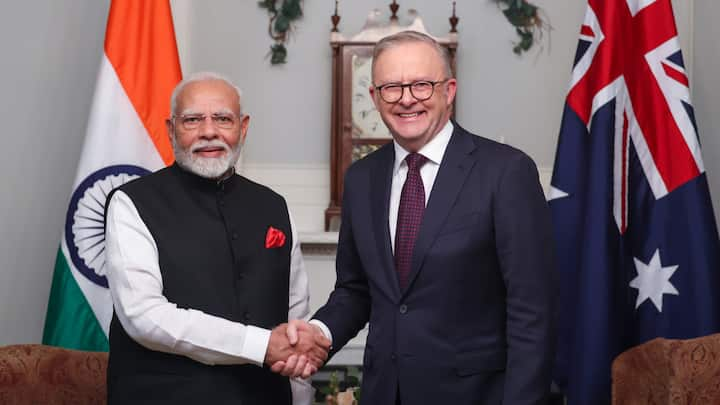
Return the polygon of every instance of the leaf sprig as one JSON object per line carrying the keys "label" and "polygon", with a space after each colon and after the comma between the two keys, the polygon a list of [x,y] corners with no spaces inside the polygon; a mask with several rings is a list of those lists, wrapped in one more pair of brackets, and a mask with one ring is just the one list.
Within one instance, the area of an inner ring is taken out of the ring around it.
{"label": "leaf sprig", "polygon": [[273,65],[286,63],[287,53],[286,44],[289,34],[292,30],[292,23],[303,16],[301,0],[260,0],[258,3],[259,7],[267,9],[270,16],[268,31],[269,35],[276,43],[270,46],[271,63]]}
{"label": "leaf sprig", "polygon": [[541,38],[544,30],[549,29],[549,26],[545,20],[540,14],[540,8],[526,0],[490,0],[498,5],[506,18],[515,28],[520,40],[514,44],[513,52],[519,55],[529,50],[539,38]]}

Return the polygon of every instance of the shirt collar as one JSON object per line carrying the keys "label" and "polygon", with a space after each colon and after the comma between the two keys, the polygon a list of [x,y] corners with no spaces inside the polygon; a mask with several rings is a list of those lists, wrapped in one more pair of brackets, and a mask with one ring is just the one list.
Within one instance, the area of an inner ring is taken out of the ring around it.
{"label": "shirt collar", "polygon": [[[440,164],[454,129],[453,123],[449,119],[446,124],[436,136],[431,139],[428,143],[421,148],[418,152],[424,156],[430,161],[438,165]],[[406,150],[395,141],[393,141],[395,154],[395,160],[393,170],[393,174],[397,173],[402,163],[410,152]]]}
{"label": "shirt collar", "polygon": [[213,179],[200,176],[183,167],[175,160],[171,167],[176,173],[191,184],[194,184],[203,187],[214,189],[224,190],[229,187],[233,186],[235,181],[239,176],[236,175],[235,168],[231,167],[220,179]]}

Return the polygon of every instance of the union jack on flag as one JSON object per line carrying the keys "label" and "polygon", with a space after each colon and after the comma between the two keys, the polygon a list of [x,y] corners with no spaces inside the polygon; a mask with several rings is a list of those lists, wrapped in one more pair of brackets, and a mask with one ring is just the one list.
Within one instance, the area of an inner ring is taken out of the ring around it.
{"label": "union jack on flag", "polygon": [[720,285],[720,247],[690,97],[688,76],[682,58],[670,0],[590,0],[582,27],[559,137],[550,195],[561,284],[560,326],[555,378],[571,404],[609,403],[610,393],[610,368],[613,358],[628,348],[656,337],[691,338],[720,331],[720,309],[717,289]]}

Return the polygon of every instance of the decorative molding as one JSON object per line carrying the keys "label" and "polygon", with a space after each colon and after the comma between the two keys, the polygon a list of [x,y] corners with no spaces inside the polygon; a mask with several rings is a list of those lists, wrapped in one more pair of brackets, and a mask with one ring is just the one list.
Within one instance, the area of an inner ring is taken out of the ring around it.
{"label": "decorative molding", "polygon": [[301,247],[303,254],[308,255],[321,256],[326,255],[330,256],[334,259],[336,251],[338,239],[338,232],[304,232],[299,234],[299,238],[301,243]]}
{"label": "decorative molding", "polygon": [[[299,233],[303,249],[312,254],[324,254],[333,250],[337,240],[337,232],[324,232],[324,211],[327,207],[328,196],[330,192],[329,177],[329,164],[271,164],[243,163],[237,171],[252,180],[267,186],[285,197]],[[552,171],[552,166],[540,166],[538,170],[541,184],[547,197]]]}
{"label": "decorative molding", "polygon": [[387,22],[381,21],[383,14],[379,9],[373,9],[369,14],[361,31],[350,38],[346,37],[338,31],[331,31],[331,43],[346,42],[360,42],[375,43],[383,38],[406,30],[410,30],[420,32],[432,37],[440,43],[444,44],[451,43],[456,44],[459,40],[456,32],[449,32],[446,37],[436,37],[429,33],[416,9],[408,9],[408,14],[411,20],[410,25],[401,25],[397,17],[392,18]]}
{"label": "decorative molding", "polygon": [[329,196],[329,165],[325,164],[260,164],[243,162],[237,171],[252,180],[267,186],[282,195],[286,200],[296,225],[299,233],[315,233],[324,231],[324,211],[327,207]]}
{"label": "decorative molding", "polygon": [[302,242],[307,244],[328,245],[336,245],[338,240],[338,232],[312,232],[310,233],[300,233],[300,238]]}

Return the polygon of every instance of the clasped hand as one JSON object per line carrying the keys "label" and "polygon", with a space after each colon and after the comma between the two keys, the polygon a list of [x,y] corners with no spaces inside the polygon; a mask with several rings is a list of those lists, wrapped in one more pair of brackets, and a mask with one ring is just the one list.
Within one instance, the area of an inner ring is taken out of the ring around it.
{"label": "clasped hand", "polygon": [[327,359],[330,346],[330,342],[318,327],[301,320],[293,320],[288,323],[279,325],[272,330],[264,363],[269,365],[271,370],[284,376],[308,378],[318,370]]}

